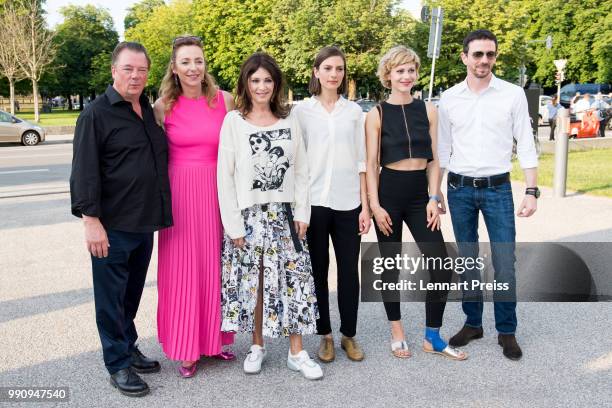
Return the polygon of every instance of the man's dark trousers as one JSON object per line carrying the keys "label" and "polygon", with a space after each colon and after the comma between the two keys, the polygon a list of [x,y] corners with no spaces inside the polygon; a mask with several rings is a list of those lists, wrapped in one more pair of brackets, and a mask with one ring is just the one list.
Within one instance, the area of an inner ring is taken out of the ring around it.
{"label": "man's dark trousers", "polygon": [[131,358],[130,354],[138,337],[134,322],[143,290],[153,246],[153,232],[136,233],[107,230],[110,247],[107,259],[92,257],[93,283],[97,327],[101,340],[105,365],[110,374],[114,373],[131,365]]}
{"label": "man's dark trousers", "polygon": [[550,131],[549,140],[551,140],[551,141],[555,139],[555,133],[556,123],[556,119],[549,119]]}

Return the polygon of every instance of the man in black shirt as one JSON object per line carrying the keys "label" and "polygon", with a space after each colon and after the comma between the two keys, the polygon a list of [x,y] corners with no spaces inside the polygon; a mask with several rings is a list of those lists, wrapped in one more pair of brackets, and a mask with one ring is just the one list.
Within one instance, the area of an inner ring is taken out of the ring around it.
{"label": "man in black shirt", "polygon": [[72,213],[83,219],[87,249],[91,252],[96,319],[102,345],[105,365],[111,375],[110,381],[123,395],[142,396],[149,392],[148,386],[136,373],[159,372],[159,363],[145,357],[136,346],[137,333],[134,322],[144,285],[153,245],[153,232],[172,225],[170,192],[167,168],[167,144],[163,130],[156,124],[151,106],[142,93],[147,81],[150,60],[144,47],[138,43],[122,42],[115,49],[112,56],[113,85],[108,87],[105,94],[95,100],[79,116],[75,132],[72,171],[70,180]]}

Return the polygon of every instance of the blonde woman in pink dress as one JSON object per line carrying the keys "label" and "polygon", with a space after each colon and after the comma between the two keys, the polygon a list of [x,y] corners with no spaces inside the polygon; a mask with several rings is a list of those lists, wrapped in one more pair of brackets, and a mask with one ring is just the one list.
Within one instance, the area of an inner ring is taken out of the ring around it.
{"label": "blonde woman in pink dress", "polygon": [[169,149],[169,170],[174,226],[159,233],[158,254],[158,338],[167,357],[181,362],[177,369],[183,378],[195,376],[198,360],[203,355],[231,361],[236,356],[224,347],[233,343],[233,334],[221,332],[220,277],[222,232],[217,189],[217,160],[220,129],[227,110],[234,109],[233,97],[228,93],[218,89],[213,78],[207,71],[200,37],[177,37],[173,42],[172,57],[160,89],[161,97],[155,104],[156,119],[166,130]]}

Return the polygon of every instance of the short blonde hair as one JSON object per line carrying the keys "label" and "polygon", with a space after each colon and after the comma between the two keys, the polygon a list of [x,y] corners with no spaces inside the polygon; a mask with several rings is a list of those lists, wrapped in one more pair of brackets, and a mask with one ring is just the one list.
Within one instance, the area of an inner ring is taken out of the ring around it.
{"label": "short blonde hair", "polygon": [[388,77],[392,69],[400,65],[410,63],[414,63],[417,71],[420,69],[420,59],[414,50],[401,45],[392,48],[382,57],[379,63],[377,71],[377,75],[384,88],[391,89],[391,84]]}

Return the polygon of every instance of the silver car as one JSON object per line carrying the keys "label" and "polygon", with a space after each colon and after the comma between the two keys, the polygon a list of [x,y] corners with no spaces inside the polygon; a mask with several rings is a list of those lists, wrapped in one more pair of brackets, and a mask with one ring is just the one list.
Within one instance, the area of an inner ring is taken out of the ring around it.
{"label": "silver car", "polygon": [[26,146],[34,146],[41,142],[45,142],[46,133],[45,129],[35,124],[16,117],[4,111],[0,110],[0,142],[19,142]]}

